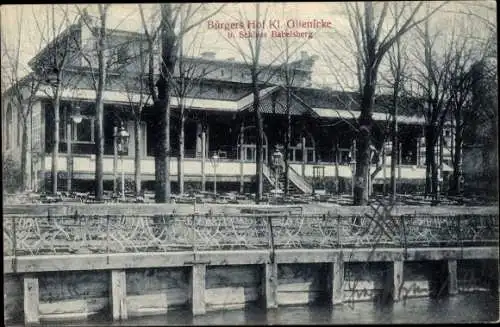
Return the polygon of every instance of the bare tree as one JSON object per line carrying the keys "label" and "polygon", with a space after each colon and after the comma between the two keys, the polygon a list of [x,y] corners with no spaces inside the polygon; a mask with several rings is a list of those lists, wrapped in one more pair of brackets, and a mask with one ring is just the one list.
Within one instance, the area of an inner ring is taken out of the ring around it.
{"label": "bare tree", "polygon": [[[6,37],[4,30],[1,31],[2,51],[2,83],[7,83],[6,87],[10,87],[10,94],[16,103],[18,108],[22,132],[21,151],[21,162],[22,182],[21,189],[26,190],[29,186],[30,175],[28,169],[28,153],[30,152],[28,148],[28,130],[31,119],[31,115],[33,110],[33,106],[37,99],[37,93],[41,84],[41,78],[32,72],[29,72],[26,76],[26,70],[22,65],[20,58],[23,40],[24,30],[22,20],[24,10],[23,6],[16,8],[18,11],[16,17],[17,31],[16,31],[14,48],[9,47],[6,42]],[[42,48],[41,41],[38,48]],[[32,162],[34,157],[31,157]]]}
{"label": "bare tree", "polygon": [[[462,141],[462,132],[463,126],[462,111],[470,99],[471,80],[468,71],[475,59],[474,46],[471,38],[457,32],[458,27],[454,26],[447,40],[440,40],[440,32],[431,33],[429,21],[427,21],[423,28],[418,28],[418,48],[416,52],[416,63],[414,81],[418,86],[426,102],[424,109],[424,116],[426,120],[425,132],[426,150],[426,195],[432,195],[435,200],[439,200],[440,195],[439,178],[439,168],[436,159],[436,146],[443,144],[442,135],[444,123],[455,116],[455,140],[459,145]],[[456,143],[454,160],[457,170],[454,178],[460,179],[461,151]],[[444,42],[444,47],[442,44],[438,47],[439,42]]]}
{"label": "bare tree", "polygon": [[[301,64],[301,60],[295,60],[295,55],[308,41],[307,37],[304,41],[298,41],[301,39],[294,39],[286,37],[284,38],[273,38],[272,47],[278,49],[281,59],[279,73],[279,82],[285,92],[286,130],[284,144],[285,183],[284,188],[285,195],[289,195],[289,168],[290,170],[289,161],[289,150],[291,145],[292,131],[292,114],[291,110],[292,106],[292,99],[296,96],[292,90],[295,85],[297,74],[297,69]],[[280,4],[281,10],[281,19],[285,20],[287,16],[286,15],[285,10],[287,6],[284,4]]]}
{"label": "bare tree", "polygon": [[[264,153],[263,149],[264,133],[263,129],[264,125],[260,105],[260,92],[264,85],[268,84],[271,79],[277,76],[280,72],[284,73],[283,77],[287,78],[290,87],[293,80],[291,71],[293,70],[290,60],[301,47],[297,46],[292,47],[291,44],[280,45],[276,51],[270,51],[264,47],[263,27],[253,26],[248,25],[247,22],[267,22],[269,10],[269,5],[262,11],[259,2],[254,5],[255,13],[255,18],[249,19],[244,10],[240,7],[237,15],[227,15],[238,21],[245,22],[241,27],[241,31],[246,34],[252,36],[246,38],[242,45],[236,38],[228,38],[223,32],[221,35],[241,57],[247,66],[251,77],[251,81],[253,98],[252,109],[257,128],[256,149],[256,182],[257,186],[256,203],[261,201],[263,193],[263,179]],[[263,53],[272,59],[266,64],[262,64]],[[283,57],[283,63],[279,65],[275,64]],[[291,105],[290,96],[287,101],[287,107]]]}
{"label": "bare tree", "polygon": [[[103,180],[104,176],[103,169],[104,141],[104,128],[103,124],[104,110],[104,93],[108,75],[108,70],[113,58],[109,55],[108,36],[107,21],[110,4],[97,4],[98,15],[97,19],[90,17],[85,9],[83,10],[77,7],[83,22],[90,32],[93,38],[92,42],[94,46],[93,51],[81,51],[82,56],[88,64],[94,88],[96,91],[95,114],[96,126],[96,132],[95,145],[96,149],[95,180],[95,198],[98,202],[103,200]],[[97,63],[90,57],[97,56]]]}
{"label": "bare tree", "polygon": [[[34,13],[36,27],[40,33],[43,41],[47,45],[46,49],[33,58],[32,62],[35,67],[35,73],[43,79],[44,83],[48,84],[48,88],[44,91],[52,101],[54,112],[54,128],[53,132],[51,173],[52,183],[52,193],[56,195],[58,187],[58,158],[60,138],[59,132],[60,128],[60,107],[63,90],[69,88],[74,81],[75,75],[66,70],[79,54],[78,45],[73,36],[73,31],[74,22],[70,20],[69,7],[66,5],[61,6],[51,5],[50,10],[51,16],[49,20],[49,10],[46,11],[46,21],[52,23],[44,26],[39,22],[38,13]],[[57,6],[60,22],[56,25],[56,15],[55,10]]]}
{"label": "bare tree", "polygon": [[[176,97],[178,105],[177,111],[172,114],[177,114],[179,127],[178,141],[179,149],[177,161],[178,182],[180,195],[184,195],[184,169],[185,147],[185,125],[192,106],[192,102],[188,102],[188,96],[191,96],[193,100],[200,89],[202,79],[215,70],[215,68],[209,69],[206,64],[201,64],[196,58],[188,56],[200,52],[204,40],[200,38],[201,25],[198,25],[191,35],[191,40],[186,44],[184,40],[184,36],[179,37],[179,52],[177,68],[178,72],[171,80],[172,84],[172,95]],[[185,24],[189,22],[185,19],[186,11],[181,9],[181,15],[180,30],[185,30]]]}
{"label": "bare tree", "polygon": [[[346,5],[350,27],[356,43],[358,75],[361,97],[361,113],[359,119],[359,135],[357,145],[356,171],[353,201],[355,205],[365,205],[368,200],[368,171],[370,164],[370,143],[373,121],[372,116],[373,102],[377,81],[379,66],[388,51],[398,39],[414,27],[428,19],[432,14],[441,8],[444,4],[438,6],[430,12],[418,19],[417,16],[423,3],[419,2],[416,4],[404,3],[397,10],[393,10],[388,3],[376,4],[381,7],[378,17],[376,17],[373,2],[364,2],[364,9],[362,10],[359,3],[350,3]],[[405,17],[398,26],[385,20],[389,13],[393,17]]]}
{"label": "bare tree", "polygon": [[485,59],[487,58],[488,50],[490,46],[488,39],[483,49],[469,36],[464,35],[462,40],[458,40],[454,50],[454,60],[452,69],[450,71],[450,93],[449,104],[454,123],[454,144],[449,144],[453,149],[453,155],[452,159],[453,169],[450,194],[460,194],[462,191],[462,185],[461,180],[463,176],[462,165],[463,155],[462,151],[464,139],[464,130],[466,125],[470,124],[474,121],[470,119],[464,119],[465,111],[470,110],[484,111],[485,108],[473,102],[477,85],[481,85]]}
{"label": "bare tree", "polygon": [[[170,127],[172,83],[179,52],[179,40],[193,29],[212,17],[222,10],[223,6],[219,6],[212,10],[207,14],[202,13],[206,10],[206,5],[202,4],[179,4],[175,5],[171,4],[160,4],[161,21],[160,25],[161,63],[159,80],[156,84],[158,89],[157,98],[153,95],[158,114],[158,133],[157,138],[158,144],[155,156],[155,173],[156,185],[155,200],[160,203],[169,202],[171,193],[170,182],[170,173],[169,169],[171,152],[170,145]],[[183,6],[187,6],[186,13],[186,20],[180,29],[180,10]],[[149,40],[154,41],[155,32],[148,32],[148,36]],[[145,26],[144,19],[142,14],[143,25]],[[150,69],[150,84],[152,74]]]}
{"label": "bare tree", "polygon": [[142,182],[141,173],[141,161],[142,157],[141,150],[141,143],[142,139],[141,128],[141,118],[143,109],[148,103],[151,98],[147,81],[147,72],[151,58],[146,50],[147,42],[144,38],[139,36],[130,40],[129,44],[124,44],[121,46],[128,46],[129,54],[128,58],[120,58],[123,60],[118,70],[122,72],[120,80],[123,87],[127,95],[130,112],[134,122],[134,175],[135,193],[137,197],[141,195],[141,186]]}
{"label": "bare tree", "polygon": [[[392,202],[396,201],[397,188],[396,181],[396,165],[398,157],[398,149],[399,145],[398,134],[398,110],[405,82],[408,62],[406,52],[406,48],[400,37],[395,41],[388,54],[390,75],[392,91],[391,116],[391,128],[390,133],[392,146],[391,149],[390,190]],[[400,17],[395,17],[394,25],[396,29],[399,29],[399,21]],[[398,11],[398,3],[394,2],[395,11]]]}

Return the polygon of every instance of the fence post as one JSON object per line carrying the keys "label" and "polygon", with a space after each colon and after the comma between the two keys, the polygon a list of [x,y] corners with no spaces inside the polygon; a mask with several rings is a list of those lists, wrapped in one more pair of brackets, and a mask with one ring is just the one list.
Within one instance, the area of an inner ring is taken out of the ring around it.
{"label": "fence post", "polygon": [[192,227],[192,248],[194,259],[195,262],[196,260],[196,224],[196,220],[195,213],[193,213],[192,217],[192,221],[191,225]]}
{"label": "fence post", "polygon": [[106,246],[107,260],[107,264],[109,264],[109,255],[110,251],[109,244],[109,236],[110,238],[109,231],[110,218],[109,213],[106,217]]}
{"label": "fence post", "polygon": [[460,245],[461,249],[460,253],[461,255],[461,259],[463,259],[463,240],[461,230],[461,215],[458,215],[457,220],[457,231],[458,235],[457,236],[457,240]]}
{"label": "fence post", "polygon": [[[403,254],[403,256],[406,260],[407,256],[407,239],[406,230],[405,226],[404,215],[401,215],[400,218],[401,232],[402,234],[400,238],[400,243],[402,243],[404,251]],[[416,213],[415,211],[415,215],[416,217]]]}
{"label": "fence post", "polygon": [[338,245],[341,249],[342,247],[342,240],[341,235],[342,231],[341,226],[341,215],[337,213],[337,239]]}
{"label": "fence post", "polygon": [[13,233],[13,247],[12,252],[13,250],[12,269],[15,274],[17,271],[17,236],[16,225],[16,221],[15,217],[12,217]]}
{"label": "fence post", "polygon": [[[267,309],[273,308],[277,308],[278,305],[277,300],[278,274],[277,263],[275,259],[274,243],[274,239],[272,225],[272,218],[268,212],[267,216],[268,226],[270,254],[270,261],[264,265],[263,280],[262,282],[265,305]],[[267,219],[264,216],[263,219]]]}

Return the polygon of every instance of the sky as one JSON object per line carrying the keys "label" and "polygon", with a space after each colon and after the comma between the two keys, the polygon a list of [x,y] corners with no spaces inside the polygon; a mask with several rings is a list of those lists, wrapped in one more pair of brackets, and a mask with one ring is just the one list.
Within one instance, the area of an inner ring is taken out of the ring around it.
{"label": "sky", "polygon": [[[310,54],[317,54],[319,58],[313,69],[313,86],[327,85],[336,88],[353,89],[356,85],[353,71],[352,36],[344,3],[336,2],[324,2],[308,3],[294,2],[273,4],[265,3],[260,4],[261,18],[266,14],[266,24],[264,31],[270,35],[273,30],[282,31],[288,21],[305,22],[312,20],[330,22],[328,27],[306,28],[290,28],[305,35],[309,32],[313,33],[313,39],[289,37],[294,54],[298,56],[300,51],[306,51]],[[196,51],[191,53],[197,55],[203,51],[216,51],[216,58],[223,59],[234,57],[238,61],[243,61],[242,54],[236,50],[236,45],[247,49],[243,52],[248,55],[248,39],[240,39],[238,34],[244,30],[234,25],[241,22],[248,28],[248,22],[255,20],[255,3],[229,3],[224,6],[223,10],[191,32],[184,44],[196,43]],[[27,63],[52,36],[44,33],[52,22],[52,5],[5,5],[0,8],[1,12],[2,50],[15,49],[20,35],[20,63],[27,71]],[[457,19],[456,11],[469,11],[496,24],[496,11],[488,10],[487,6],[496,8],[496,3],[491,1],[477,1],[473,3],[460,1],[452,1],[440,13],[433,16],[431,22],[434,29],[444,35],[449,35],[451,26],[460,26],[460,33],[484,37],[485,29],[482,22],[471,16],[460,15]],[[143,31],[142,25],[137,4],[112,4],[108,18],[108,28],[132,31]],[[262,61],[281,60],[283,56],[283,38],[267,37],[263,42]],[[158,4],[144,4],[146,19],[153,23],[157,22],[159,13]],[[80,13],[75,5],[67,5],[68,18],[72,23]],[[64,27],[63,15],[59,7],[54,10],[54,25]],[[97,14],[97,6],[81,4],[79,8],[88,7],[89,14]],[[331,60],[333,55],[324,50],[324,44],[329,44],[335,53],[335,60]],[[407,34],[406,41],[410,48],[414,45],[412,32]],[[217,29],[213,26],[234,23],[231,29]],[[210,12],[221,5],[212,3],[206,12]],[[279,25],[270,26],[269,21],[279,21]],[[228,31],[234,32],[236,38],[229,38]],[[431,7],[440,3],[432,2]],[[197,21],[196,17],[191,17],[192,21]],[[387,23],[391,24],[391,19],[387,18]]]}

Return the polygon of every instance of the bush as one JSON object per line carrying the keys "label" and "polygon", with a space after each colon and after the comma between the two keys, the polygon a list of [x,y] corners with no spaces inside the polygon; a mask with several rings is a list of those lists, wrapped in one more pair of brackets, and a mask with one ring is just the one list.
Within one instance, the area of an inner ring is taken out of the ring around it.
{"label": "bush", "polygon": [[21,168],[19,163],[12,159],[13,158],[9,156],[3,160],[3,188],[4,192],[11,193],[21,190],[22,184],[22,175]]}

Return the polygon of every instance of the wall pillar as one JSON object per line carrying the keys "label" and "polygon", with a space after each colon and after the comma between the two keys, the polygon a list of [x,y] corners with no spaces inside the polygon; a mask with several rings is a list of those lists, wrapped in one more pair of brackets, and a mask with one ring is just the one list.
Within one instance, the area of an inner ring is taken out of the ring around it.
{"label": "wall pillar", "polygon": [[113,320],[126,320],[128,316],[127,312],[126,299],[126,274],[125,270],[111,270],[111,288],[110,293],[111,299],[111,308]]}
{"label": "wall pillar", "polygon": [[34,324],[39,324],[39,283],[38,278],[31,274],[27,274],[23,276],[24,290],[24,321],[25,325]]}
{"label": "wall pillar", "polygon": [[393,300],[396,301],[400,301],[401,299],[401,292],[404,281],[404,261],[400,260],[398,260],[393,262],[393,275],[392,273],[393,279],[393,293]]}
{"label": "wall pillar", "polygon": [[278,306],[277,298],[278,280],[277,263],[273,263],[269,262],[264,265],[263,281],[262,282],[264,302],[267,309],[277,308]]}
{"label": "wall pillar", "polygon": [[206,264],[193,264],[191,272],[190,281],[191,305],[193,315],[201,315],[206,313],[205,300],[205,291],[206,269]]}
{"label": "wall pillar", "polygon": [[338,255],[333,263],[329,263],[329,269],[330,273],[328,277],[330,282],[328,283],[331,287],[331,294],[332,304],[339,305],[343,304],[344,292],[344,266],[343,255]]}
{"label": "wall pillar", "polygon": [[116,136],[118,132],[118,127],[114,125],[113,130],[113,180],[113,195],[118,196],[117,172],[118,170],[118,147],[117,140]]}
{"label": "wall pillar", "polygon": [[447,264],[448,268],[448,291],[449,295],[454,295],[458,294],[458,289],[457,268],[457,260],[448,260]]}

